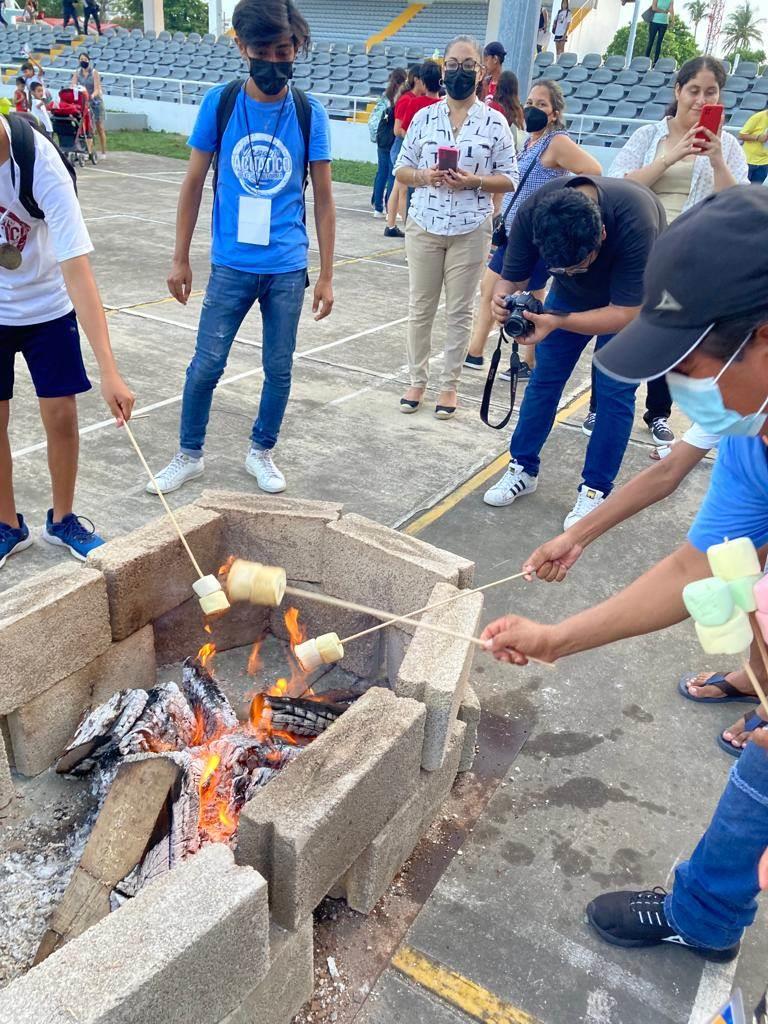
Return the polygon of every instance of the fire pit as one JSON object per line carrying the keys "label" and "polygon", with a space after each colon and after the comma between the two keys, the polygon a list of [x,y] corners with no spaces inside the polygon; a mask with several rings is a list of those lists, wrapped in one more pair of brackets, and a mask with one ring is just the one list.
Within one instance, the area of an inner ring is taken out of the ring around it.
{"label": "fire pit", "polygon": [[[100,809],[78,868],[51,919],[40,956],[51,955],[0,993],[0,1021],[92,1022],[288,1023],[312,991],[312,911],[330,890],[363,913],[370,912],[437,813],[458,772],[472,766],[479,708],[469,685],[474,646],[403,622],[350,644],[342,668],[325,666],[309,677],[298,671],[289,649],[303,638],[329,632],[351,635],[376,623],[368,616],[293,598],[290,612],[241,604],[205,628],[191,587],[191,567],[174,532],[161,520],[107,544],[79,571],[62,565],[7,593],[0,617],[0,714],[6,715],[6,740],[17,773],[36,776],[58,762],[59,770],[98,781]],[[196,504],[179,510],[180,521],[205,573],[215,573],[231,554],[285,568],[291,585],[402,614],[471,586],[472,563],[328,504],[207,491]],[[482,595],[471,595],[427,614],[426,619],[466,636],[476,632]],[[259,644],[282,642],[290,666],[283,679],[271,682],[258,674]],[[250,665],[249,691],[238,690],[216,666],[224,651]],[[13,800],[12,777],[0,756],[0,804]]]}

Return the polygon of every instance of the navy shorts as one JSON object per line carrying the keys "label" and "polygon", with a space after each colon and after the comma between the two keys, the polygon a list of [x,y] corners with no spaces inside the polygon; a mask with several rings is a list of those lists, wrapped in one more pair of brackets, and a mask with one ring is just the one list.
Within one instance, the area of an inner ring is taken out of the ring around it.
{"label": "navy shorts", "polygon": [[[534,269],[531,275],[528,286],[528,291],[536,291],[542,289],[545,285],[550,275],[543,261],[539,260]],[[506,249],[506,245],[502,245],[497,248],[490,260],[489,267],[493,272],[501,276],[503,271],[504,260]]]}
{"label": "navy shorts", "polygon": [[0,325],[0,401],[10,400],[13,396],[15,356],[20,352],[27,364],[38,398],[58,398],[86,392],[92,388],[87,376],[82,357],[79,334],[75,312],[72,311],[64,316],[47,322],[30,325]]}

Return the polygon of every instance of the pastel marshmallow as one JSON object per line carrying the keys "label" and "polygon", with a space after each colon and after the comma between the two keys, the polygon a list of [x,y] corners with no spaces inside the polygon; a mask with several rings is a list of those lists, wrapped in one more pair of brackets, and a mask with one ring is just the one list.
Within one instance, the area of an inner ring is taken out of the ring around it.
{"label": "pastel marshmallow", "polygon": [[757,623],[764,640],[768,643],[768,612],[765,612],[758,610],[755,616]]}
{"label": "pastel marshmallow", "polygon": [[710,546],[706,552],[713,575],[728,582],[744,577],[759,574],[761,569],[757,552],[751,538],[743,537]]}
{"label": "pastel marshmallow", "polygon": [[754,590],[754,595],[757,608],[758,611],[768,613],[768,575],[764,575],[755,583]]}
{"label": "pastel marshmallow", "polygon": [[332,664],[341,660],[344,656],[344,648],[336,633],[328,633],[299,644],[294,649],[294,654],[303,671],[310,672],[324,664]]}
{"label": "pastel marshmallow", "polygon": [[230,568],[226,578],[227,594],[232,601],[248,601],[254,604],[275,607],[279,606],[284,596],[287,584],[286,573],[284,569],[236,558]]}
{"label": "pastel marshmallow", "polygon": [[192,588],[195,594],[200,598],[207,596],[216,592],[220,592],[223,588],[217,577],[213,575],[207,575],[198,579],[192,584]]}
{"label": "pastel marshmallow", "polygon": [[755,594],[755,586],[762,579],[762,575],[753,575],[730,581],[728,584],[734,603],[745,612],[750,613],[757,611],[757,602]]}
{"label": "pastel marshmallow", "polygon": [[722,625],[706,626],[696,622],[695,627],[699,640],[704,651],[709,654],[740,655],[748,651],[752,641],[752,631],[748,617],[740,608],[736,608],[730,620]]}
{"label": "pastel marshmallow", "polygon": [[694,621],[704,626],[719,626],[728,622],[733,614],[734,608],[734,599],[728,583],[716,577],[710,577],[689,583],[683,590],[683,600],[686,608]]}
{"label": "pastel marshmallow", "polygon": [[222,614],[230,609],[230,605],[229,601],[222,589],[199,598],[199,603],[203,612],[207,616],[214,616]]}

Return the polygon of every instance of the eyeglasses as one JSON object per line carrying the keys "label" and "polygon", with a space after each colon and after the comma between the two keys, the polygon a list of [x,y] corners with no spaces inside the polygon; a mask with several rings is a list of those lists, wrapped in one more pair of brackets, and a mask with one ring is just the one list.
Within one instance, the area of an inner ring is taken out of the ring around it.
{"label": "eyeglasses", "polygon": [[456,59],[451,58],[444,61],[444,71],[456,71],[461,69],[467,72],[472,72],[477,70],[480,65],[473,59],[467,59],[461,62]]}
{"label": "eyeglasses", "polygon": [[547,267],[548,272],[554,275],[559,274],[563,274],[567,276],[576,276],[588,272],[600,252],[599,248],[593,252],[581,263],[575,266],[567,267]]}

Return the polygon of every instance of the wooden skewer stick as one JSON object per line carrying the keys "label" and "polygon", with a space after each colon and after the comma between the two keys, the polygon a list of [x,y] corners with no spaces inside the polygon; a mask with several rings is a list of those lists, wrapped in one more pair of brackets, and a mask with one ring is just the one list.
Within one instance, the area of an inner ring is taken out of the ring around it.
{"label": "wooden skewer stick", "polygon": [[[402,616],[394,620],[390,619],[391,613],[335,598],[324,594],[304,590],[288,586],[284,592],[288,595],[315,601],[327,605],[357,612],[386,620],[383,624],[387,625],[394,621],[403,622],[419,626],[426,630],[466,641],[485,649],[485,642],[476,637],[458,633],[446,627],[439,626]],[[354,634],[349,637],[342,638],[340,642],[346,644],[357,638],[361,634]],[[531,658],[530,660],[551,669],[555,667],[552,663],[544,662]]]}
{"label": "wooden skewer stick", "polygon": [[[744,668],[760,700],[763,709],[768,719],[768,699],[749,663],[749,658],[747,657],[744,662]],[[764,665],[768,674],[768,652],[759,626],[756,621],[752,612],[750,619],[755,639]]]}
{"label": "wooden skewer stick", "polygon": [[205,575],[202,571],[171,508],[168,504],[136,440],[134,435],[127,422],[123,422],[123,427],[152,483],[156,487],[157,494],[177,533],[199,577],[203,579]]}
{"label": "wooden skewer stick", "polygon": [[416,616],[447,605],[461,598],[472,595],[515,580],[527,575],[524,571],[473,589],[463,590],[442,601],[429,605],[400,617],[392,617],[381,623],[355,634],[346,640],[349,641],[357,639],[396,623],[410,620],[411,616]]}

